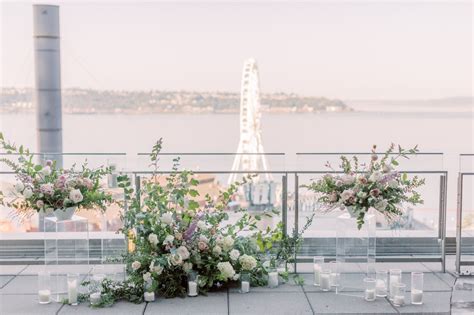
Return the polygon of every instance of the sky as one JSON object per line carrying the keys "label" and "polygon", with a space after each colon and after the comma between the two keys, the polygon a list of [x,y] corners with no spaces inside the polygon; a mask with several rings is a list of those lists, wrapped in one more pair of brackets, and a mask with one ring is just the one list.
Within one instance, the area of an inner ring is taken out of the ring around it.
{"label": "sky", "polygon": [[[426,99],[473,95],[473,5],[471,1],[453,2],[410,2],[404,1],[386,2],[346,1],[273,2],[268,0],[257,2],[194,2],[60,1],[62,87],[77,87],[93,89],[239,91],[243,61],[251,56],[258,60],[262,92],[293,92],[302,95],[346,99]],[[33,87],[32,3],[28,1],[10,2],[1,3],[1,86]]]}

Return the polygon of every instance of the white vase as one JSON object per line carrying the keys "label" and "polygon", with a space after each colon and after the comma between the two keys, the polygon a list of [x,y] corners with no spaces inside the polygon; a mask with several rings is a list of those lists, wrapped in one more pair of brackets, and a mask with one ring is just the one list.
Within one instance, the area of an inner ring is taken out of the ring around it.
{"label": "white vase", "polygon": [[58,221],[70,220],[73,216],[77,207],[76,206],[72,206],[72,207],[63,208],[54,210],[54,214]]}

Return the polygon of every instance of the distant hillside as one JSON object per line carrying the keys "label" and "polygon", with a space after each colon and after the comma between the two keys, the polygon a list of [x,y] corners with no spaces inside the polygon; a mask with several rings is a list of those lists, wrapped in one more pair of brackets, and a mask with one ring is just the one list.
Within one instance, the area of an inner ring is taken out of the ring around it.
{"label": "distant hillside", "polygon": [[[62,94],[64,113],[129,113],[133,114],[152,113],[238,113],[240,105],[240,94],[235,92],[206,92],[184,91],[160,91],[156,90],[146,91],[102,91],[86,89],[70,88],[72,89],[64,89]],[[310,112],[333,111],[344,111],[351,110],[345,103],[339,100],[333,100],[322,97],[301,97],[295,94],[277,93],[261,94],[262,112]],[[2,88],[0,95],[0,112],[6,113],[34,111],[32,100],[33,89]]]}

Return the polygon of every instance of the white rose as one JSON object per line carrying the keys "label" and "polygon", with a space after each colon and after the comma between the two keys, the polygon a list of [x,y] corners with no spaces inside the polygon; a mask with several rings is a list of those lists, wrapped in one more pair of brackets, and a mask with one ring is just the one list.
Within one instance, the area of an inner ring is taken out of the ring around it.
{"label": "white rose", "polygon": [[392,170],[393,170],[392,166],[390,165],[388,165],[384,164],[382,168],[384,173],[388,173]]}
{"label": "white rose", "polygon": [[163,240],[163,245],[165,245],[173,243],[174,239],[174,236],[172,235],[167,235],[164,241]]}
{"label": "white rose", "polygon": [[161,222],[165,224],[170,225],[173,221],[173,214],[171,212],[167,212],[163,214],[160,219],[161,219]]}
{"label": "white rose", "polygon": [[229,255],[231,260],[235,261],[239,258],[240,254],[240,252],[236,249],[234,249],[230,251]]}
{"label": "white rose", "polygon": [[24,190],[25,187],[23,183],[21,182],[17,182],[14,187],[17,192],[20,193]]}
{"label": "white rose", "polygon": [[134,261],[131,266],[134,271],[135,269],[135,271],[139,269],[141,267],[141,263],[138,261]]}
{"label": "white rose", "polygon": [[73,189],[69,194],[69,199],[73,201],[74,203],[78,203],[82,201],[83,200],[83,196],[79,189]]}
{"label": "white rose", "polygon": [[149,242],[153,245],[156,246],[158,243],[158,236],[155,234],[153,233],[149,235],[148,238]]}
{"label": "white rose", "polygon": [[349,174],[346,174],[342,176],[341,179],[343,183],[344,184],[346,185],[350,185],[354,183],[355,182],[355,178],[354,176]]}
{"label": "white rose", "polygon": [[42,168],[41,172],[43,176],[49,176],[51,173],[51,168],[48,166],[46,166]]}
{"label": "white rose", "polygon": [[377,172],[374,172],[370,175],[369,180],[373,182],[377,182],[381,180],[383,177],[383,176],[380,172],[376,171]]}
{"label": "white rose", "polygon": [[206,230],[207,228],[207,226],[205,222],[200,220],[200,221],[197,222],[197,227],[201,230]]}
{"label": "white rose", "polygon": [[220,246],[216,245],[213,249],[213,253],[216,255],[220,255],[222,252],[222,248]]}
{"label": "white rose", "polygon": [[223,278],[226,279],[231,279],[233,278],[235,274],[235,270],[234,270],[232,265],[228,262],[219,262],[217,266],[218,270],[220,271]]}
{"label": "white rose", "polygon": [[242,255],[239,259],[239,261],[241,265],[243,270],[251,270],[257,267],[257,262],[255,258],[251,256],[247,255]]}
{"label": "white rose", "polygon": [[26,187],[23,192],[23,196],[27,199],[33,196],[33,192],[31,188],[27,187]]}
{"label": "white rose", "polygon": [[160,265],[156,266],[155,267],[154,262],[153,260],[150,264],[149,269],[151,272],[155,272],[158,276],[159,275],[162,273],[163,269],[164,268]]}
{"label": "white rose", "polygon": [[191,264],[193,263],[187,262],[183,264],[183,271],[187,272],[186,273],[192,270],[193,265]]}
{"label": "white rose", "polygon": [[343,202],[347,201],[350,197],[354,196],[354,191],[350,189],[346,189],[348,190],[344,190],[341,194],[341,198]]}
{"label": "white rose", "polygon": [[143,280],[146,282],[151,282],[151,276],[150,272],[145,272],[147,273],[143,274]]}
{"label": "white rose", "polygon": [[185,260],[189,258],[190,254],[188,250],[185,246],[181,246],[177,249],[177,253],[181,256],[183,260]]}
{"label": "white rose", "polygon": [[204,235],[200,235],[199,240],[201,242],[208,243],[209,241],[209,239]]}
{"label": "white rose", "polygon": [[220,246],[224,245],[223,244],[224,238],[222,235],[218,235],[216,238],[216,244]]}
{"label": "white rose", "polygon": [[183,263],[183,259],[182,259],[181,255],[177,254],[171,254],[168,258],[168,260],[169,264],[174,266],[181,265]]}
{"label": "white rose", "polygon": [[232,236],[227,236],[224,238],[223,245],[224,250],[228,251],[229,250],[233,247],[234,243],[234,238],[233,240]]}

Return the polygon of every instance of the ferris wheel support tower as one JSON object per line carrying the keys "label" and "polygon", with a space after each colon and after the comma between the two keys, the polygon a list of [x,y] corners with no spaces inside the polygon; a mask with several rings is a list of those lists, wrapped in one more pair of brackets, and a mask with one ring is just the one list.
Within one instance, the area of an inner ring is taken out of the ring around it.
{"label": "ferris wheel support tower", "polygon": [[[248,171],[250,175],[254,171],[267,171],[267,163],[262,143],[261,132],[260,92],[259,76],[257,63],[255,59],[251,58],[245,61],[243,69],[241,87],[240,112],[240,140],[235,158],[232,167],[232,171]],[[229,178],[229,184],[233,183],[243,176],[240,174],[232,173]],[[266,174],[257,177],[257,181],[271,181],[271,174]]]}

